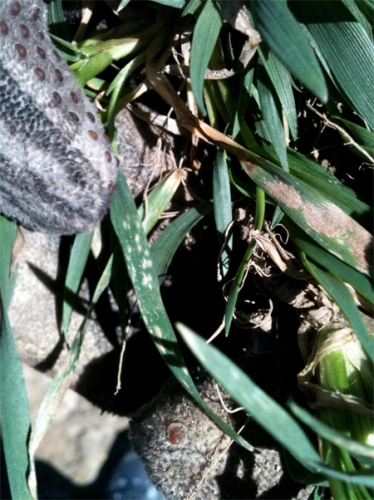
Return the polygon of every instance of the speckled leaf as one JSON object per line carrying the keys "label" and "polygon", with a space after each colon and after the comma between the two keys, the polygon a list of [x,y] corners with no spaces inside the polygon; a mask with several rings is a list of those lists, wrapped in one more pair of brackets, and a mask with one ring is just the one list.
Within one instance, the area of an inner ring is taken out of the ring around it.
{"label": "speckled leaf", "polygon": [[118,178],[117,189],[112,201],[110,212],[113,225],[121,245],[130,278],[134,288],[143,320],[158,350],[172,372],[186,390],[211,417],[224,432],[241,445],[248,449],[253,449],[245,440],[238,435],[216,415],[212,412],[203,400],[197,390],[181,355],[176,336],[162,302],[158,281],[148,243],[131,194],[121,171]]}

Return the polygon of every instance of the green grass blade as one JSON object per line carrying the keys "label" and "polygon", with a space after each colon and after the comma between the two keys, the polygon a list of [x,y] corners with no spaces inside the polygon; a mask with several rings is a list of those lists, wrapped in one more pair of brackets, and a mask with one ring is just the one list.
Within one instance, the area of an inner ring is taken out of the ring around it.
{"label": "green grass blade", "polygon": [[0,377],[1,427],[8,479],[13,499],[27,500],[32,498],[27,484],[26,475],[29,468],[29,459],[27,449],[27,445],[31,428],[28,401],[21,361],[19,357],[9,322],[7,313],[0,293],[0,311],[1,315],[0,332]]}
{"label": "green grass blade", "polygon": [[[256,244],[256,240],[252,239],[249,243],[247,249],[230,288],[229,294],[225,310],[225,335],[228,336],[233,318],[238,297],[246,271],[249,262]],[[265,192],[260,188],[256,186],[256,211],[254,225],[254,230],[261,231],[263,225],[265,212]]]}
{"label": "green grass blade", "polygon": [[220,250],[225,243],[225,247],[221,255],[221,266],[223,277],[227,274],[229,268],[230,258],[230,254],[232,250],[232,236],[225,242],[225,232],[232,219],[231,196],[230,185],[227,162],[226,153],[218,150],[213,171],[213,198],[215,222],[217,231],[219,248]]}
{"label": "green grass blade", "polygon": [[[212,377],[231,395],[238,405],[244,407],[254,420],[296,457],[302,461],[309,462],[313,461],[315,465],[321,462],[318,454],[311,444],[301,428],[288,413],[259,387],[234,363],[211,344],[206,344],[205,340],[184,325],[178,323],[177,327],[183,339],[199,361]],[[277,426],[273,425],[276,420]]]}
{"label": "green grass blade", "polygon": [[53,33],[59,37],[67,41],[71,41],[72,35],[69,28],[68,28],[62,7],[62,0],[52,0],[48,5],[48,23]]}
{"label": "green grass blade", "polygon": [[128,78],[134,71],[144,63],[145,59],[145,53],[143,52],[130,61],[129,63],[125,65],[111,83],[106,93],[108,95],[112,94],[109,105],[108,110],[108,123],[107,128],[109,136],[113,138],[115,119],[117,110],[118,100],[120,97],[121,93]]}
{"label": "green grass blade", "polygon": [[117,9],[117,12],[119,12],[125,8],[126,6],[130,1],[131,0],[121,0],[119,5]]}
{"label": "green grass blade", "polygon": [[260,46],[258,48],[261,60],[266,70],[273,85],[286,117],[293,139],[296,140],[298,133],[298,128],[296,107],[294,95],[291,83],[291,78],[289,73],[281,62],[275,57],[273,53]]}
{"label": "green grass blade", "polygon": [[74,375],[79,359],[89,320],[93,309],[104,291],[108,286],[113,273],[113,265],[114,259],[112,255],[109,259],[96,286],[90,306],[74,339],[63,367],[54,378],[39,408],[33,427],[30,439],[29,450],[29,455],[31,460],[31,464],[29,472],[29,484],[34,486],[36,492],[36,472],[34,464],[34,459],[35,453],[39,445],[46,433],[57,411]]}
{"label": "green grass blade", "polygon": [[[318,191],[348,214],[360,219],[364,216],[370,214],[372,208],[367,204],[358,199],[356,192],[340,182],[337,178],[317,163],[311,160],[306,156],[290,148],[287,148],[288,158],[288,163],[291,174]],[[266,145],[263,149],[255,152],[264,157],[277,164],[279,163],[274,152],[274,148],[270,145]]]}
{"label": "green grass blade", "polygon": [[29,450],[30,458],[30,469],[28,472],[28,479],[31,491],[36,495],[36,472],[34,463],[35,453],[40,443],[47,431],[71,382],[73,376],[78,362],[81,349],[88,324],[86,317],[73,342],[63,369],[55,376],[40,406],[35,420],[30,438]]}
{"label": "green grass blade", "polygon": [[112,222],[123,252],[130,278],[132,282],[144,323],[162,357],[174,375],[189,393],[227,435],[246,448],[253,449],[244,439],[239,436],[225,423],[211,411],[198,392],[181,355],[176,336],[162,302],[158,281],[148,243],[138,216],[133,199],[122,172],[120,170],[118,178],[116,192],[112,199],[110,211]]}
{"label": "green grass blade", "polygon": [[252,85],[254,74],[254,66],[245,72],[241,74],[240,80],[240,84],[238,101],[237,106],[235,112],[234,122],[232,134],[232,138],[235,139],[239,132],[240,132],[245,114],[246,114],[249,103],[250,95],[250,90]]}
{"label": "green grass blade", "polygon": [[89,59],[81,66],[75,72],[75,76],[79,85],[83,87],[88,81],[99,74],[112,64],[113,60],[111,53],[106,51],[95,55]]}
{"label": "green grass blade", "polygon": [[70,62],[75,62],[79,61],[79,57],[77,53],[78,51],[76,46],[62,38],[50,33],[50,37],[51,37],[56,47],[57,51],[61,57]]}
{"label": "green grass blade", "polygon": [[342,1],[346,7],[351,13],[356,20],[361,24],[367,33],[371,38],[372,34],[372,22],[374,15],[373,5],[371,5],[371,9],[369,17],[369,22],[365,15],[360,9],[363,3],[361,0],[357,1],[351,0],[342,0]]}
{"label": "green grass blade", "polygon": [[303,34],[297,22],[289,10],[286,3],[281,0],[270,1],[266,0],[256,0],[251,2],[245,2],[248,6],[252,14],[255,25],[265,43],[290,72],[293,76],[297,78],[323,102],[326,102],[328,97],[326,84],[321,70],[316,57],[307,40]]}
{"label": "green grass blade", "polygon": [[152,1],[159,4],[174,8],[181,9],[185,6],[186,2],[186,0],[150,0]]}
{"label": "green grass blade", "polygon": [[360,217],[370,213],[372,209],[371,207],[357,198],[357,194],[351,189],[344,185],[339,180],[320,165],[301,154],[288,148],[288,160],[291,174],[317,190],[336,205],[350,215]]}
{"label": "green grass blade", "polygon": [[182,17],[187,15],[189,14],[194,15],[195,12],[199,9],[202,4],[203,0],[189,0],[187,4],[182,13]]}
{"label": "green grass blade", "polygon": [[65,281],[62,320],[62,327],[66,339],[67,337],[69,324],[76,297],[87,261],[90,252],[93,236],[93,232],[91,233],[84,233],[76,236],[74,242],[71,252],[67,273]]}
{"label": "green grass blade", "polygon": [[191,63],[190,68],[191,86],[198,106],[201,112],[205,114],[206,110],[203,100],[203,89],[205,74],[209,61],[211,57],[222,26],[222,19],[219,11],[212,0],[207,0],[200,14],[194,29],[191,51]]}
{"label": "green grass blade", "polygon": [[[366,220],[372,211],[372,207],[358,199],[356,192],[343,184],[333,175],[316,162],[311,160],[304,155],[287,147],[288,155],[288,162],[291,175],[295,177],[316,190],[328,200],[332,202],[348,214],[361,221],[362,217]],[[271,162],[278,164],[278,161],[275,156],[274,149],[270,146],[266,146],[266,149],[257,147],[256,149],[251,147],[250,150]],[[243,190],[245,186],[235,186],[245,194]]]}
{"label": "green grass blade", "polygon": [[265,69],[264,65],[259,62],[257,66],[257,86],[263,118],[266,124],[270,139],[283,170],[289,171],[285,138],[285,132],[283,128],[282,117],[282,110],[279,103],[276,99],[275,95],[275,91],[270,79]]}
{"label": "green grass blade", "polygon": [[303,263],[312,276],[319,282],[340,308],[356,335],[359,339],[366,354],[374,364],[374,343],[372,338],[368,331],[364,322],[355,304],[352,296],[343,282],[336,276],[328,272],[321,269],[316,265],[309,261],[301,254]]}
{"label": "green grass blade", "polygon": [[321,266],[330,271],[337,276],[344,282],[349,284],[361,295],[371,303],[374,303],[374,292],[373,285],[370,279],[365,276],[335,257],[315,242],[295,224],[287,218],[285,224],[291,236],[292,241],[297,247]]}
{"label": "green grass blade", "polygon": [[164,279],[172,259],[176,251],[188,233],[202,218],[213,210],[213,202],[205,202],[198,206],[190,209],[181,215],[169,225],[166,228],[153,244],[151,248],[151,254],[157,276],[161,285]]}
{"label": "green grass blade", "polygon": [[300,22],[305,25],[316,42],[334,77],[341,91],[346,97],[361,117],[366,121],[370,128],[374,131],[373,89],[374,71],[374,47],[363,27],[357,22],[342,2],[318,1],[309,1],[305,2],[294,2],[291,7]]}
{"label": "green grass blade", "polygon": [[2,297],[3,306],[5,310],[8,310],[11,300],[16,280],[17,273],[15,272],[11,273],[13,247],[16,240],[17,232],[17,226],[14,222],[10,221],[0,214],[0,293]]}
{"label": "green grass blade", "polygon": [[147,195],[147,210],[144,202],[138,207],[138,216],[142,219],[142,223],[145,233],[148,234],[158,221],[163,212],[165,211],[179,186],[184,173],[184,169],[176,169],[159,182]]}
{"label": "green grass blade", "polygon": [[356,458],[370,466],[374,466],[374,447],[352,439],[330,427],[311,415],[311,414],[295,403],[292,402],[288,405],[293,413],[305,424],[312,429],[320,436],[337,446],[346,450]]}
{"label": "green grass blade", "polygon": [[311,444],[305,433],[294,418],[283,408],[254,383],[240,368],[211,344],[206,344],[206,341],[183,324],[177,324],[178,331],[192,352],[212,377],[216,379],[240,406],[244,407],[251,417],[290,452],[294,457],[310,470],[318,473],[321,472],[327,476],[338,479],[347,483],[366,485],[372,488],[373,484],[372,469],[349,473],[347,473],[332,469],[324,465],[317,452]]}
{"label": "green grass blade", "polygon": [[[350,134],[360,146],[361,146],[374,158],[374,133],[354,123],[344,119],[338,116],[333,116],[332,119],[334,120],[338,120],[343,123],[346,128]],[[348,141],[343,137],[342,135],[343,140]]]}
{"label": "green grass blade", "polygon": [[29,465],[29,459],[27,451],[27,445],[31,428],[28,401],[21,361],[17,349],[9,321],[7,311],[10,304],[16,277],[16,273],[11,274],[12,256],[13,248],[17,234],[17,225],[0,215],[0,382],[0,407],[2,434],[9,483],[13,498],[32,499],[26,480],[26,475]]}
{"label": "green grass blade", "polygon": [[247,162],[241,162],[244,169],[251,179],[279,204],[281,208],[294,222],[323,247],[342,260],[359,271],[369,276],[371,275],[371,265],[370,250],[372,243],[372,235],[338,207],[329,201],[316,190],[312,188],[270,162],[251,154],[258,165]]}

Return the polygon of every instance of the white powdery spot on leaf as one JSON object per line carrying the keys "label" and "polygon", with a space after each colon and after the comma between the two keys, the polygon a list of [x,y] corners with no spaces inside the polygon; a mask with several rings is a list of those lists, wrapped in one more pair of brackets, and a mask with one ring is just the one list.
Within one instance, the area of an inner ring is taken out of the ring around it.
{"label": "white powdery spot on leaf", "polygon": [[142,264],[142,269],[144,269],[144,270],[148,268],[151,268],[153,264],[153,262],[151,260],[147,259],[143,259]]}
{"label": "white powdery spot on leaf", "polygon": [[162,338],[162,332],[160,328],[161,327],[156,326],[154,330],[155,335],[159,338]]}
{"label": "white powdery spot on leaf", "polygon": [[147,274],[143,274],[143,277],[142,282],[143,286],[148,286],[146,287],[151,288],[152,280],[152,276]]}
{"label": "white powdery spot on leaf", "polygon": [[158,349],[163,353],[161,354],[166,354],[167,352],[166,348],[162,344],[158,344]]}

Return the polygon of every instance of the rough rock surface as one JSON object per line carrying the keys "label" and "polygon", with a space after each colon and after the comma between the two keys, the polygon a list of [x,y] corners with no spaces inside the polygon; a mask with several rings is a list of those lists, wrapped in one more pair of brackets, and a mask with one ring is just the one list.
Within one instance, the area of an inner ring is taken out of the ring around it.
{"label": "rough rock surface", "polygon": [[[228,412],[236,407],[232,400],[206,375],[200,375],[196,380],[197,386],[204,400],[214,412],[237,431],[244,425],[241,434],[257,450],[251,453],[235,443],[219,429],[207,415],[175,380],[166,382],[157,398],[138,411],[130,420],[130,437],[136,451],[141,458],[152,481],[168,500],[242,499],[259,498],[307,500],[312,488],[293,482],[284,470],[279,447],[258,425],[241,411],[236,413]],[[259,378],[258,365],[266,366],[271,358],[265,357],[251,358],[249,366],[250,375]],[[263,374],[259,377],[264,385]],[[222,394],[222,402],[219,396],[218,391]]]}

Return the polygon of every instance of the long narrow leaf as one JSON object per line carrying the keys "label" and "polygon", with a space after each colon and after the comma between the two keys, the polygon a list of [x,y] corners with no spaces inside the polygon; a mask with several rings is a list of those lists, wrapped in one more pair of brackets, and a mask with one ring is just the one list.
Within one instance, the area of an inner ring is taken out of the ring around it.
{"label": "long narrow leaf", "polygon": [[147,210],[144,202],[138,207],[138,214],[142,221],[143,227],[146,234],[150,232],[168,206],[172,198],[179,186],[184,173],[184,169],[176,169],[158,183],[154,188],[147,196]]}
{"label": "long narrow leaf", "polygon": [[294,95],[291,83],[291,78],[289,73],[281,62],[275,57],[273,53],[267,50],[259,45],[258,49],[262,62],[274,87],[280,101],[288,123],[293,139],[296,140],[298,133],[297,115]]}
{"label": "long narrow leaf", "polygon": [[19,357],[9,322],[7,312],[4,308],[0,296],[0,310],[1,314],[0,333],[0,375],[1,379],[0,390],[1,412],[1,422],[2,436],[8,477],[13,499],[31,499],[31,495],[25,478],[29,467],[29,460],[27,450],[27,445],[31,428],[28,401],[21,361]]}
{"label": "long narrow leaf", "polygon": [[332,274],[321,269],[316,265],[304,258],[303,263],[312,275],[324,288],[340,308],[342,312],[350,324],[354,332],[361,342],[365,352],[372,362],[374,363],[374,343],[372,339],[348,289],[340,279]]}
{"label": "long narrow leaf", "polygon": [[249,162],[241,161],[242,165],[247,174],[269,195],[276,201],[287,215],[310,236],[330,252],[359,271],[369,276],[371,275],[371,260],[370,253],[373,240],[372,235],[334,204],[330,202],[318,192],[284,171],[258,157],[257,162],[262,168]]}
{"label": "long narrow leaf", "polygon": [[287,155],[285,137],[282,120],[282,112],[279,101],[277,102],[274,88],[268,75],[263,65],[259,62],[257,66],[257,87],[261,106],[261,110],[270,138],[272,144],[282,167],[284,170],[289,171],[287,160]]}
{"label": "long narrow leaf", "polygon": [[0,406],[2,435],[9,482],[13,498],[32,499],[27,485],[26,476],[29,465],[27,446],[31,425],[27,395],[21,362],[14,339],[8,317],[7,309],[10,303],[15,281],[15,274],[11,275],[12,253],[17,231],[16,223],[11,222],[4,217],[0,215],[0,381]]}
{"label": "long narrow leaf", "polygon": [[206,202],[196,207],[188,210],[188,211],[181,215],[166,228],[153,244],[151,248],[152,259],[154,263],[155,270],[159,280],[160,284],[163,282],[169,266],[176,251],[188,233],[202,218],[213,210],[213,202]]}
{"label": "long narrow leaf", "polygon": [[74,339],[63,367],[57,374],[53,380],[39,408],[34,424],[30,438],[29,448],[30,466],[28,473],[28,481],[34,498],[36,498],[37,486],[36,472],[34,461],[35,453],[40,443],[44,437],[49,427],[74,376],[81,352],[83,343],[92,311],[104,291],[108,287],[113,271],[113,254],[109,259],[95,289],[91,303],[89,308]]}
{"label": "long narrow leaf", "polygon": [[212,0],[207,0],[195,26],[192,43],[191,52],[191,65],[190,69],[191,85],[197,104],[200,110],[205,114],[206,112],[203,100],[203,88],[205,73],[220,31],[222,24],[222,20],[219,11]]}
{"label": "long narrow leaf", "polygon": [[90,251],[93,237],[93,232],[91,233],[85,233],[77,235],[75,238],[71,253],[65,282],[62,321],[63,330],[65,337],[67,334],[70,320],[74,304],[74,299],[79,288]]}
{"label": "long narrow leaf", "polygon": [[374,292],[373,285],[370,279],[365,276],[332,255],[314,241],[304,232],[300,228],[287,218],[285,224],[290,233],[291,238],[295,245],[318,264],[324,268],[330,271],[346,283],[350,284],[357,292],[369,301],[369,303],[374,303]]}
{"label": "long narrow leaf", "polygon": [[362,484],[372,487],[373,483],[372,470],[360,471],[353,473],[346,473],[326,467],[311,444],[305,433],[293,417],[261,389],[234,363],[211,344],[206,344],[205,340],[200,337],[184,325],[178,323],[177,327],[186,343],[195,356],[206,369],[222,386],[233,398],[242,407],[271,435],[280,443],[298,460],[312,471],[319,472],[348,483]]}
{"label": "long narrow leaf", "polygon": [[69,28],[66,21],[62,7],[62,0],[52,0],[48,5],[48,22],[54,34],[67,41],[71,41],[72,36]]}
{"label": "long narrow leaf", "polygon": [[374,47],[365,30],[355,19],[342,2],[318,1],[311,1],[302,2],[292,2],[292,9],[299,21],[305,25],[314,39],[332,72],[341,92],[345,95],[356,111],[368,124],[374,131],[373,89],[374,71]]}
{"label": "long narrow leaf", "polygon": [[319,435],[337,446],[345,449],[358,459],[365,462],[368,465],[374,466],[374,447],[352,439],[331,428],[313,416],[308,412],[292,401],[289,406],[293,413],[304,423],[314,430]]}
{"label": "long narrow leaf", "polygon": [[323,102],[327,102],[327,89],[324,78],[316,58],[308,42],[299,27],[297,22],[289,10],[286,3],[281,0],[267,1],[269,0],[257,0],[250,2],[246,2],[252,14],[256,28],[260,33],[264,41],[275,55],[293,75],[303,83]]}
{"label": "long narrow leaf", "polygon": [[290,168],[290,173],[312,187],[316,189],[328,199],[338,206],[347,213],[358,217],[370,213],[371,207],[357,198],[357,194],[354,191],[343,184],[334,176],[321,167],[320,165],[297,152],[289,149],[288,161]]}
{"label": "long narrow leaf", "polygon": [[10,221],[0,214],[0,292],[2,299],[4,309],[7,310],[10,304],[16,279],[16,272],[11,273],[12,261],[12,253],[17,234],[17,227],[15,223]]}
{"label": "long narrow leaf", "polygon": [[[194,354],[210,375],[218,381],[240,406],[244,407],[254,420],[259,423],[262,427],[295,456],[306,462],[313,461],[315,465],[321,462],[318,454],[294,419],[277,403],[250,379],[239,367],[212,345],[207,343],[200,337],[184,325],[176,324],[183,339]],[[277,426],[273,425],[276,420]]]}
{"label": "long narrow leaf", "polygon": [[248,449],[254,449],[244,439],[239,436],[210,409],[199,394],[181,355],[176,336],[162,302],[158,281],[148,243],[138,216],[133,199],[122,172],[120,171],[118,176],[117,189],[111,204],[111,219],[122,248],[129,275],[135,291],[143,320],[158,350],[172,372],[182,385],[197,402],[210,416],[223,431],[238,443]]}
{"label": "long narrow leaf", "polygon": [[235,112],[234,122],[232,134],[232,138],[235,139],[241,128],[242,127],[243,119],[246,113],[249,104],[250,94],[250,90],[252,85],[254,73],[254,68],[252,67],[247,71],[241,75],[238,102]]}
{"label": "long narrow leaf", "polygon": [[218,151],[213,171],[213,189],[214,211],[216,227],[218,236],[219,246],[220,250],[225,243],[225,249],[221,253],[222,270],[224,277],[229,269],[230,254],[232,247],[232,237],[230,237],[226,243],[225,242],[225,232],[232,219],[231,196],[227,162],[225,152]]}
{"label": "long narrow leaf", "polygon": [[[333,116],[332,119],[334,120],[338,120],[342,122],[359,145],[363,147],[368,153],[374,157],[374,133],[354,123],[344,119],[338,116]],[[347,140],[343,136],[343,140]]]}
{"label": "long narrow leaf", "polygon": [[[256,243],[255,239],[252,239],[249,243],[248,247],[231,285],[225,311],[225,335],[228,336],[235,310],[236,303],[247,268],[247,266],[252,256]],[[256,190],[256,211],[254,225],[254,230],[261,231],[263,225],[265,212],[265,193],[261,188],[257,187]]]}

